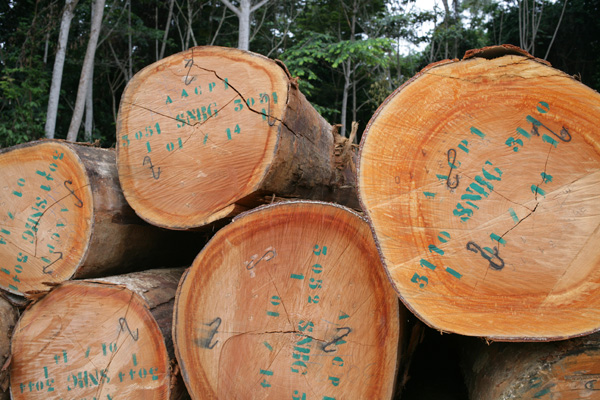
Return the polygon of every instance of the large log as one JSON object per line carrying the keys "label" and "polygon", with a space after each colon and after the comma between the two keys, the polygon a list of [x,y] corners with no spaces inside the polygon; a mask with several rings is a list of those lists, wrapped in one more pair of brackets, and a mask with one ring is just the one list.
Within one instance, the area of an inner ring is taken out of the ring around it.
{"label": "large log", "polygon": [[324,203],[291,202],[271,205],[244,214],[219,231],[202,251],[181,280],[176,297],[173,333],[177,358],[189,393],[195,399],[381,399],[390,399],[393,394],[399,354],[398,343],[407,341],[403,330],[405,318],[399,319],[399,303],[381,266],[368,225],[360,216],[340,206]]}
{"label": "large log", "polygon": [[359,208],[355,190],[354,165],[350,146],[344,146],[334,155],[336,146],[344,142],[299,92],[296,80],[292,79],[283,65],[260,55],[229,48],[211,47],[196,47],[184,52],[173,55],[146,67],[131,79],[122,96],[117,126],[119,175],[126,198],[138,215],[155,225],[173,229],[195,228],[269,201],[274,194],[280,197],[299,197],[337,202],[355,208]]}
{"label": "large log", "polygon": [[505,46],[470,52],[462,61],[446,61],[430,65],[393,93],[380,107],[369,123],[362,140],[358,174],[359,196],[375,235],[385,265],[402,301],[428,325],[439,330],[503,340],[539,340],[565,338],[595,331],[600,328],[600,201],[600,137],[597,127],[600,122],[600,95],[579,82],[515,47]]}
{"label": "large log", "polygon": [[487,344],[477,339],[462,340],[462,368],[470,399],[477,400],[520,399],[574,399],[594,399],[599,397],[596,392],[600,391],[600,337],[598,333],[585,337],[549,343],[497,343]]}
{"label": "large log", "polygon": [[177,384],[177,371],[173,369],[171,330],[174,293],[184,269],[158,269],[94,281],[66,281],[27,309],[16,326],[12,342],[11,391],[13,399],[84,398],[102,400],[129,399],[178,399],[185,389]]}
{"label": "large log", "polygon": [[18,318],[18,313],[17,308],[12,305],[8,300],[0,296],[0,400],[8,400],[10,397],[9,390],[9,377],[8,370],[5,366],[5,364],[10,358],[10,346],[13,330]]}
{"label": "large log", "polygon": [[153,266],[170,265],[184,265],[192,261],[194,249],[181,250],[182,233],[171,232],[153,227],[137,217],[124,198],[118,181],[114,151],[58,141],[39,141],[0,150],[0,170],[3,190],[0,195],[0,288],[16,294],[49,290],[47,283],[58,283],[71,278],[95,277],[130,270],[138,265]]}

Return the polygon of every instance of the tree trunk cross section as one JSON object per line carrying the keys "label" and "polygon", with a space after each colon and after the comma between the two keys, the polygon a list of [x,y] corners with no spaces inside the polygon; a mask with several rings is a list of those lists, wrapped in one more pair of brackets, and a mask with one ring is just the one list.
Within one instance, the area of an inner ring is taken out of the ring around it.
{"label": "tree trunk cross section", "polygon": [[499,48],[491,58],[474,57],[457,62],[446,61],[428,67],[388,98],[369,123],[361,147],[358,181],[361,201],[373,228],[385,264],[402,300],[428,325],[444,331],[509,340],[528,340],[571,337],[600,329],[600,247],[600,147],[598,128],[600,121],[600,95],[568,76],[529,56]]}
{"label": "tree trunk cross section", "polygon": [[83,398],[94,398],[98,400],[135,399],[175,399],[182,392],[176,389],[167,344],[170,340],[171,317],[173,301],[176,285],[183,270],[154,270],[123,277],[116,277],[115,281],[134,288],[137,292],[115,284],[111,284],[111,278],[106,278],[104,282],[78,281],[65,282],[25,311],[15,330],[12,343],[11,392],[14,399]]}
{"label": "tree trunk cross section", "polygon": [[119,176],[127,200],[142,218],[158,226],[176,229],[188,229],[201,226],[265,202],[265,196],[275,194],[279,196],[304,197],[338,202],[358,208],[353,174],[345,174],[336,164],[332,128],[310,105],[282,66],[274,61],[252,53],[216,47],[197,47],[154,63],[136,74],[125,90],[120,106],[117,131]]}
{"label": "tree trunk cross section", "polygon": [[404,340],[397,299],[381,266],[368,226],[362,218],[342,207],[324,203],[291,202],[272,205],[242,215],[217,233],[181,280],[176,299],[173,334],[177,356],[188,390],[194,399],[360,399],[390,399],[393,393],[400,339]]}

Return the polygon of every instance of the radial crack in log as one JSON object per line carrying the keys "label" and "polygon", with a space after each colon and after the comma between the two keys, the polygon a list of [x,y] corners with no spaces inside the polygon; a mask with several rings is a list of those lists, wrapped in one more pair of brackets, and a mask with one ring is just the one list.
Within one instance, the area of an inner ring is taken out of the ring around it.
{"label": "radial crack in log", "polygon": [[399,314],[398,302],[381,266],[369,227],[361,217],[345,208],[331,204],[310,202],[289,202],[270,205],[241,215],[217,233],[199,255],[181,281],[176,299],[173,333],[177,355],[190,396],[195,399],[280,399],[288,396],[348,399],[390,399],[394,393],[396,371],[405,371],[405,318]]}
{"label": "radial crack in log", "polygon": [[600,133],[600,95],[577,81],[518,49],[501,46],[468,53],[463,61],[445,61],[431,65],[394,92],[380,107],[369,123],[362,140],[358,173],[360,201],[371,225],[385,265],[400,297],[425,323],[438,330],[501,340],[545,340],[582,335],[600,328],[600,205]]}
{"label": "radial crack in log", "polygon": [[355,188],[355,152],[351,149],[339,156],[334,155],[339,139],[332,134],[332,128],[307,101],[283,67],[276,62],[252,53],[216,47],[197,47],[157,62],[140,71],[129,83],[121,101],[117,128],[119,177],[127,200],[139,216],[155,225],[172,229],[196,229],[223,218],[230,218],[240,212],[264,203],[266,197],[297,197],[338,202],[359,209]]}

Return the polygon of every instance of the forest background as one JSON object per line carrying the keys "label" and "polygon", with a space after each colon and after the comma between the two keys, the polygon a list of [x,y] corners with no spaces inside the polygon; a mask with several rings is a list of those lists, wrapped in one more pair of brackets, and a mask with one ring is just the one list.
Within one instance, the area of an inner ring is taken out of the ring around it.
{"label": "forest background", "polygon": [[348,136],[350,123],[357,120],[360,134],[379,105],[394,90],[429,63],[450,58],[461,58],[467,50],[495,44],[513,44],[550,63],[596,90],[600,90],[600,0],[442,0],[430,11],[422,11],[423,2],[416,0],[22,0],[0,1],[0,148],[44,137],[67,138],[80,141],[98,141],[104,147],[114,146],[117,114],[121,95],[127,83],[137,71],[162,58],[198,45],[213,45],[244,48],[284,62],[293,76],[299,77],[301,90],[329,123],[341,125],[340,132]]}

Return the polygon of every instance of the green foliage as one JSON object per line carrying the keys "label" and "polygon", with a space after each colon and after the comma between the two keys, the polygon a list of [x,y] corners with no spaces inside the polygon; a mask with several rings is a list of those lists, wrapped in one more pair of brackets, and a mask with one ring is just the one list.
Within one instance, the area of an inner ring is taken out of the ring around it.
{"label": "green foliage", "polygon": [[35,69],[23,67],[19,68],[5,69],[0,79],[0,113],[2,117],[0,121],[0,147],[6,147],[44,137],[45,113],[44,103],[48,90],[48,79]]}

